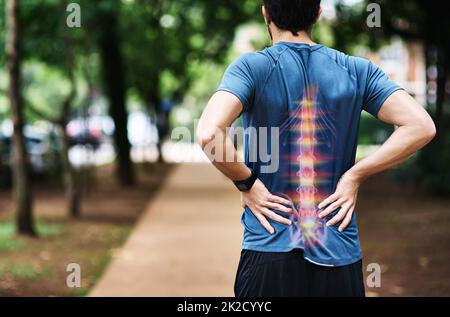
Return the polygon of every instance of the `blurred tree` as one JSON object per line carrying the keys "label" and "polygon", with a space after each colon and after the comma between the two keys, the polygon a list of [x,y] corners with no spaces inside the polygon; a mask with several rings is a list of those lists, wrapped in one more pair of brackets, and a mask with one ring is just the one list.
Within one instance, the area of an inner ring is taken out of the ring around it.
{"label": "blurred tree", "polygon": [[[168,114],[170,110],[169,105],[180,102],[193,82],[197,79],[195,72],[189,71],[189,66],[194,62],[198,61],[202,62],[211,61],[221,63],[227,55],[228,49],[233,42],[234,32],[238,25],[259,17],[261,2],[250,0],[236,2],[223,0],[214,1],[202,0],[195,1],[183,0],[175,1],[153,0],[151,1],[132,1],[124,3],[122,12],[124,47],[129,87],[134,89],[149,109],[156,114],[160,140],[164,139],[168,133]],[[162,81],[163,76],[170,77],[171,87],[163,92]],[[172,102],[161,102],[165,99]]]}
{"label": "blurred tree", "polygon": [[[24,28],[26,39],[24,47],[25,54],[27,59],[38,59],[67,73],[67,54],[65,36],[65,32],[69,32],[72,49],[76,64],[95,81],[95,85],[102,83],[105,94],[109,102],[109,112],[115,124],[114,141],[117,154],[117,175],[120,182],[125,185],[130,185],[134,183],[134,176],[130,156],[130,146],[127,133],[126,85],[124,67],[122,60],[121,45],[122,41],[118,17],[122,1],[110,0],[93,1],[81,0],[77,2],[81,8],[81,28],[68,28],[65,19],[68,13],[65,12],[67,1],[43,0],[38,2],[31,0],[24,0],[22,4],[24,8]],[[92,68],[90,60],[100,58],[100,68]],[[64,7],[64,13],[59,9]]]}
{"label": "blurred tree", "polygon": [[26,150],[24,133],[23,131],[24,127],[23,102],[21,88],[21,64],[22,60],[21,49],[21,27],[19,6],[17,0],[6,0],[7,30],[6,55],[6,62],[9,75],[9,95],[13,125],[14,129],[13,136],[13,153],[14,195],[16,210],[16,220],[17,230],[19,234],[34,236],[36,235],[32,209],[32,197],[29,176],[29,158]]}
{"label": "blurred tree", "polygon": [[[39,117],[55,125],[58,131],[61,159],[66,196],[67,211],[68,215],[75,218],[80,216],[81,198],[77,173],[69,159],[69,140],[66,127],[70,118],[70,112],[73,106],[76,95],[76,81],[75,77],[76,63],[74,52],[75,48],[74,44],[77,39],[77,33],[71,31],[66,25],[66,11],[67,1],[58,1],[46,0],[39,3],[29,0],[20,2],[23,9],[21,15],[23,22],[23,30],[22,37],[26,43],[24,47],[24,58],[31,60],[39,60],[47,64],[49,68],[59,71],[69,84],[69,91],[65,96],[53,95],[43,104],[37,105],[34,99],[25,99],[26,108]],[[48,94],[53,88],[60,89],[56,84],[45,88]],[[36,23],[36,21],[44,21],[47,23]],[[29,87],[34,83],[27,83]],[[24,85],[23,89],[28,88]]]}
{"label": "blurred tree", "polygon": [[27,103],[27,107],[32,113],[56,126],[59,141],[64,185],[65,185],[67,212],[68,215],[73,218],[78,218],[81,213],[81,201],[80,188],[78,180],[78,175],[69,158],[70,142],[69,136],[67,132],[67,127],[69,120],[72,106],[77,93],[74,71],[75,71],[73,56],[71,54],[71,43],[67,38],[67,67],[70,90],[60,103],[53,101],[52,104],[56,106],[51,115],[47,110],[43,110],[38,107],[29,99]]}
{"label": "blurred tree", "polygon": [[51,104],[56,104],[56,110],[51,115],[48,111],[38,108],[33,102],[29,101],[27,103],[27,108],[38,117],[55,125],[57,129],[63,170],[63,177],[65,188],[66,196],[67,214],[73,218],[78,218],[81,213],[80,207],[81,205],[81,198],[77,172],[73,166],[69,158],[70,141],[67,131],[67,126],[70,116],[70,110],[76,96],[76,87],[75,78],[73,73],[69,73],[68,75],[70,83],[70,91],[60,103],[60,105],[54,102]]}
{"label": "blurred tree", "polygon": [[102,0],[97,5],[97,14],[96,18],[98,27],[98,43],[100,50],[100,54],[105,91],[109,100],[109,112],[115,124],[114,138],[117,155],[117,174],[122,185],[134,185],[135,179],[130,154],[131,146],[128,137],[127,127],[128,113],[126,105],[126,85],[124,65],[121,48],[122,39],[120,35],[119,23],[120,1]]}
{"label": "blurred tree", "polygon": [[[125,185],[130,185],[134,183],[134,176],[130,156],[130,145],[128,140],[127,127],[126,90],[121,50],[121,40],[118,16],[120,9],[120,1],[110,0],[104,0],[95,2],[86,0],[79,0],[82,15],[80,28],[69,28],[66,24],[66,1],[43,0],[39,2],[24,0],[23,4],[24,10],[24,30],[26,39],[24,49],[27,59],[38,59],[68,74],[72,72],[76,74],[76,70],[67,70],[67,64],[66,32],[70,33],[71,48],[76,64],[95,81],[96,85],[102,82],[106,96],[109,101],[109,112],[115,124],[114,141],[117,154],[117,175],[120,182]],[[90,60],[99,56],[100,61],[100,69],[92,68]],[[54,111],[51,107],[45,110]]]}

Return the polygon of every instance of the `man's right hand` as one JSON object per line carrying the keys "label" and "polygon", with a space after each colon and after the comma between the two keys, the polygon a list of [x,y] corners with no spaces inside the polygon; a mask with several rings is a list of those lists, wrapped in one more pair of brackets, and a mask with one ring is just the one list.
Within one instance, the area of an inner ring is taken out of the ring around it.
{"label": "man's right hand", "polygon": [[271,210],[275,210],[291,215],[293,212],[292,208],[286,207],[286,205],[291,205],[290,201],[284,198],[271,194],[262,182],[258,178],[249,192],[241,192],[241,203],[243,207],[248,207],[262,225],[270,234],[274,234],[275,232],[274,228],[270,224],[268,219],[284,224],[289,225],[293,223],[288,219],[279,215]]}

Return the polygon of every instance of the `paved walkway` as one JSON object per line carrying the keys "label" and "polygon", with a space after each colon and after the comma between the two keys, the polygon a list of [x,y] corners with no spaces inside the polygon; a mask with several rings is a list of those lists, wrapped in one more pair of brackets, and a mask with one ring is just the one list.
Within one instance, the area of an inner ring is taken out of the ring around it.
{"label": "paved walkway", "polygon": [[148,206],[123,248],[119,251],[90,295],[95,296],[232,296],[235,273],[239,255],[242,232],[240,224],[240,214],[239,197],[228,180],[207,164],[183,164],[176,167],[167,180],[164,186]]}

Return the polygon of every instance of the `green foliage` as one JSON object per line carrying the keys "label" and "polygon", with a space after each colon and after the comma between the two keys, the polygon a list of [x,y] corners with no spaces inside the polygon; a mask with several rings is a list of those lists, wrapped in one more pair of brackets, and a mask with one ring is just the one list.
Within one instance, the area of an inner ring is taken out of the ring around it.
{"label": "green foliage", "polygon": [[32,0],[24,0],[20,2],[21,17],[21,27],[22,47],[24,59],[35,58],[46,62],[47,64],[60,67],[65,67],[66,63],[66,57],[65,55],[66,45],[63,40],[63,35],[67,30],[65,22],[65,14],[63,14],[65,7],[63,1],[53,0],[34,1]]}
{"label": "green foliage", "polygon": [[[9,102],[6,94],[2,93],[2,91],[6,91],[7,79],[5,71],[2,69],[0,69],[0,122],[1,122],[9,116]],[[0,60],[1,58],[1,53],[0,55]]]}
{"label": "green foliage", "polygon": [[[62,103],[70,92],[70,83],[65,73],[61,69],[39,61],[31,60],[23,64],[23,94],[28,106],[30,105],[41,112],[46,114],[53,118],[58,117]],[[83,105],[83,97],[87,92],[87,88],[84,81],[78,81],[75,83],[77,86],[78,96],[74,101],[72,107],[72,113]],[[26,114],[30,122],[43,119],[30,110]],[[1,99],[0,101],[0,113],[1,111]]]}
{"label": "green foliage", "polygon": [[9,115],[8,110],[9,112],[9,106],[8,102],[7,97],[4,92],[6,91],[7,79],[5,71],[5,67],[3,67],[5,64],[5,49],[6,35],[5,30],[6,22],[5,9],[5,5],[4,1],[0,1],[0,65],[2,65],[0,68],[0,123]]}
{"label": "green foliage", "polygon": [[[195,1],[182,0],[178,1],[150,1],[144,2],[134,1],[124,2],[121,12],[123,49],[126,59],[128,84],[135,88],[145,104],[150,107],[156,107],[162,98],[169,98],[179,101],[197,78],[190,70],[194,63],[211,61],[217,63],[222,63],[227,56],[229,48],[235,35],[234,31],[237,26],[249,20],[258,17],[259,5],[257,1]],[[167,78],[170,78],[170,86],[168,83]]]}
{"label": "green foliage", "polygon": [[[126,81],[128,89],[135,92],[146,106],[153,108],[163,99],[173,99],[179,102],[196,78],[190,71],[192,63],[210,61],[221,64],[228,55],[228,49],[233,41],[235,28],[244,22],[259,19],[260,11],[260,1],[249,0],[236,2],[222,0],[218,1],[201,0],[197,1],[186,0],[170,1],[157,0],[147,1],[126,1],[106,0],[94,1],[82,0],[78,1],[82,10],[82,27],[70,29],[66,26],[65,20],[66,16],[65,7],[69,1],[49,0],[38,1],[24,0],[21,3],[22,39],[24,58],[45,63],[51,73],[53,69],[61,70],[63,76],[67,76],[67,40],[69,39],[76,58],[76,63],[82,71],[78,76],[87,70],[96,85],[100,85],[100,71],[98,63],[91,62],[98,53],[97,44],[101,31],[102,18],[110,11],[119,12],[121,49],[125,57]],[[55,87],[55,92],[41,92],[38,101],[40,109],[55,109],[53,105],[45,106],[48,102],[44,95],[58,94],[57,98],[50,101],[54,104],[59,98],[59,89]],[[4,27],[0,24],[0,35],[4,34]],[[6,111],[4,105],[0,110],[0,115]],[[3,48],[0,53],[0,61],[4,56]],[[4,40],[4,36],[0,36],[0,46]],[[0,11],[0,18],[4,16],[2,7]],[[33,86],[29,79],[26,85]]]}
{"label": "green foliage", "polygon": [[48,64],[30,61],[24,64],[23,71],[23,77],[24,97],[27,102],[40,110],[53,116],[59,111],[58,108],[70,90],[69,84],[67,79],[59,70],[47,66]]}
{"label": "green foliage", "polygon": [[5,53],[4,55],[5,49],[6,40],[5,31],[6,21],[5,10],[5,6],[4,1],[0,1],[0,65],[4,65],[5,61]]}
{"label": "green foliage", "polygon": [[[373,1],[362,1],[358,3],[350,5],[343,0],[336,0],[336,11],[337,19],[331,23],[329,30],[332,30],[333,47],[344,52],[351,54],[355,52],[358,47],[367,47],[374,50],[379,48],[384,44],[386,44],[389,39],[383,36],[382,31],[378,28],[368,28],[366,23],[367,13],[366,9],[368,3]],[[383,15],[385,14],[383,10]]]}

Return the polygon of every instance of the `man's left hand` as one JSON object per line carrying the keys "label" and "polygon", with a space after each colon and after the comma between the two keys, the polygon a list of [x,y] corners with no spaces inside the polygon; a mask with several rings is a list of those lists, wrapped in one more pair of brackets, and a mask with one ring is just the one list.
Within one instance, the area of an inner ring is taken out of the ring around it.
{"label": "man's left hand", "polygon": [[319,218],[324,218],[340,207],[340,211],[335,216],[326,223],[327,226],[333,226],[340,222],[341,222],[338,229],[341,233],[350,224],[356,203],[360,183],[349,171],[343,175],[339,181],[335,192],[319,204],[318,208],[321,209],[325,208],[323,211],[319,212]]}

